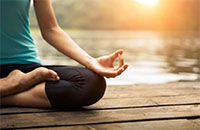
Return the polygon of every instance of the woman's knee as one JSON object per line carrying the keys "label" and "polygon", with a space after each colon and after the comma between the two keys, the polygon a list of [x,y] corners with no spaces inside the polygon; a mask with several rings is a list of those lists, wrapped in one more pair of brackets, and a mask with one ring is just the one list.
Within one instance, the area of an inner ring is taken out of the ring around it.
{"label": "woman's knee", "polygon": [[82,95],[82,106],[86,106],[91,105],[95,103],[100,100],[103,96],[105,92],[106,88],[106,82],[104,78],[105,77],[103,77],[96,73],[88,69],[84,69],[82,72],[83,76],[84,74],[85,80],[85,87],[82,89],[84,89]]}
{"label": "woman's knee", "polygon": [[88,69],[79,67],[69,67],[68,71],[66,67],[67,72],[62,72],[63,70],[64,69],[58,70],[59,68],[56,70],[60,76],[61,80],[57,82],[47,82],[46,85],[45,90],[53,108],[59,108],[63,109],[67,108],[87,106],[95,103],[100,100],[103,96],[106,88],[106,83],[104,78],[96,73]]}

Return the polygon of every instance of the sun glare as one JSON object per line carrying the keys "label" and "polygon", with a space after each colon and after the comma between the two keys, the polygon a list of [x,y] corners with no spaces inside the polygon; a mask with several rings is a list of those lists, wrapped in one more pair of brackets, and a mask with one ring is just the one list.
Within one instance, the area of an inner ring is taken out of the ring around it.
{"label": "sun glare", "polygon": [[155,6],[159,1],[160,0],[133,0],[143,5],[151,6]]}

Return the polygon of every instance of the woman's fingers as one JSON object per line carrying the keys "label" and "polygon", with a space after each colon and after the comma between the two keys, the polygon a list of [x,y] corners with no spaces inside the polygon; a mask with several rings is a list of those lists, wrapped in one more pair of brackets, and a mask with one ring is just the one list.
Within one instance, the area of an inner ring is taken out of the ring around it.
{"label": "woman's fingers", "polygon": [[117,73],[117,72],[108,71],[106,72],[101,73],[101,76],[108,78],[112,78],[111,77],[113,78],[116,77]]}
{"label": "woman's fingers", "polygon": [[124,65],[122,65],[118,70],[114,70],[104,71],[102,74],[102,76],[104,76],[108,78],[113,78],[119,75],[127,69],[128,65],[126,64]]}
{"label": "woman's fingers", "polygon": [[124,50],[119,50],[115,51],[115,52],[111,54],[111,58],[113,62],[116,58],[117,58],[119,54],[122,55],[123,51]]}
{"label": "woman's fingers", "polygon": [[118,54],[118,58],[119,62],[117,67],[114,68],[114,70],[118,70],[120,68],[124,65],[124,59],[123,59],[121,54]]}
{"label": "woman's fingers", "polygon": [[119,62],[118,67],[115,68],[115,70],[117,70],[123,66],[124,64],[124,59],[123,59],[121,54],[118,54],[118,58]]}
{"label": "woman's fingers", "polygon": [[105,70],[101,72],[101,75],[107,78],[113,78],[117,76],[118,76],[119,71],[118,73],[118,71],[110,70]]}
{"label": "woman's fingers", "polygon": [[119,67],[120,67],[124,64],[124,60],[123,59],[121,56],[121,54],[118,55],[119,61]]}
{"label": "woman's fingers", "polygon": [[122,65],[117,71],[118,76],[119,75],[123,72],[128,68],[128,65],[126,64],[124,65]]}

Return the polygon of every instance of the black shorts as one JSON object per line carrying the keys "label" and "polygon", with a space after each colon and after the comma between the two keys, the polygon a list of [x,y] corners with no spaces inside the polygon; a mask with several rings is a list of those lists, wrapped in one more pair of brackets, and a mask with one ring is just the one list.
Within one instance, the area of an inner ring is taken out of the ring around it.
{"label": "black shorts", "polygon": [[57,73],[61,80],[57,81],[46,81],[45,88],[46,93],[49,100],[51,104],[52,108],[66,109],[67,108],[86,106],[93,104],[99,100],[101,99],[104,94],[106,87],[106,83],[104,78],[96,73],[86,68],[80,67],[65,66],[55,65],[49,65],[51,66],[36,64],[17,64],[13,65],[0,65],[0,78],[2,78],[6,77],[9,73],[15,69],[18,69],[25,73],[29,72],[39,67],[44,67],[53,70]]}

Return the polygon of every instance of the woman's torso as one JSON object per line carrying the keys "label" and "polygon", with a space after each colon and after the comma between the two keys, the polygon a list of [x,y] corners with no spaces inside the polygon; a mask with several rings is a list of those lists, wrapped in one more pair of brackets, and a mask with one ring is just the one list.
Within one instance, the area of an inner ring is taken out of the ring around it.
{"label": "woman's torso", "polygon": [[22,64],[41,63],[33,40],[30,34],[29,25],[29,18],[30,0],[0,0],[1,11],[0,12],[1,19],[0,24],[0,48],[1,46],[0,53],[0,64]]}

